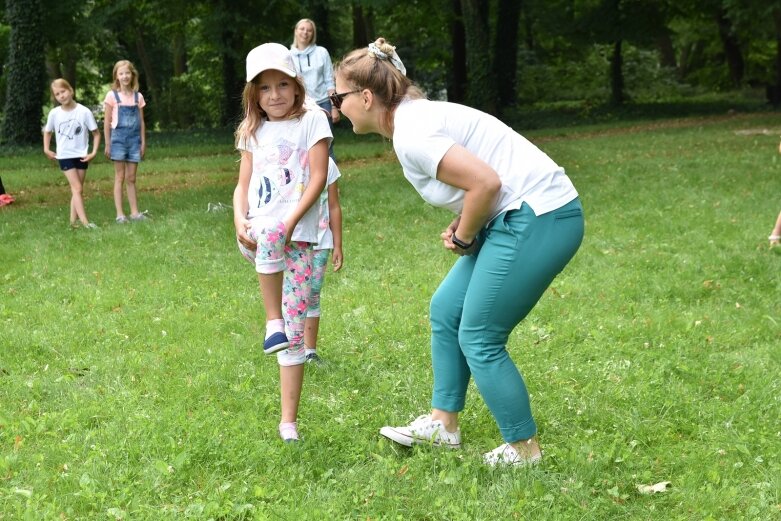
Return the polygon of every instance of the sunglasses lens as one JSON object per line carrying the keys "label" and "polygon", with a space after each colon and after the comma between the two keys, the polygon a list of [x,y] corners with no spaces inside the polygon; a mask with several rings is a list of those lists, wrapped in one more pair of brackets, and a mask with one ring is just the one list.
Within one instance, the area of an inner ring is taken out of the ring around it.
{"label": "sunglasses lens", "polygon": [[330,94],[329,98],[332,104],[336,109],[340,109],[341,107],[341,101],[342,101],[338,94]]}

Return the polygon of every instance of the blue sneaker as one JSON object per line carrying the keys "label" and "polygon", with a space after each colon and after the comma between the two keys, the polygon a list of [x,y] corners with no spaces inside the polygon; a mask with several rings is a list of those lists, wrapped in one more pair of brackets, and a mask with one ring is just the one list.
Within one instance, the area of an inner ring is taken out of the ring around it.
{"label": "blue sneaker", "polygon": [[284,332],[274,332],[271,336],[264,340],[264,344],[263,348],[265,354],[272,354],[277,352],[288,348],[290,344],[288,339]]}

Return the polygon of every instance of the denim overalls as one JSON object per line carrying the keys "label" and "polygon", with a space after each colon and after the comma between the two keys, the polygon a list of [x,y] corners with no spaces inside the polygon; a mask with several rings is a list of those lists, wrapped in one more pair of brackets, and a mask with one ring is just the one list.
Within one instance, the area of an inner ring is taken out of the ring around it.
{"label": "denim overalls", "polygon": [[140,128],[141,130],[140,111],[138,104],[138,92],[134,92],[134,106],[125,106],[121,105],[120,96],[116,90],[112,90],[117,102],[118,114],[118,119],[116,127],[112,130],[111,139],[111,160],[138,163],[141,159],[140,153],[141,143]]}

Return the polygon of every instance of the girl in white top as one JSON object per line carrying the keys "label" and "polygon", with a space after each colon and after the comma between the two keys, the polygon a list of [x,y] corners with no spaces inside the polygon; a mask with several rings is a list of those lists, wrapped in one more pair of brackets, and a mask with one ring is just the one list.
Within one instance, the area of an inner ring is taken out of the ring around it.
{"label": "girl in white top", "polygon": [[461,440],[457,414],[463,409],[469,379],[473,376],[481,394],[497,422],[505,443],[484,455],[485,463],[515,465],[537,462],[541,456],[525,383],[505,347],[510,333],[539,300],[546,288],[574,255],[583,237],[583,215],[577,192],[562,168],[527,140],[494,117],[463,105],[425,100],[420,90],[409,80],[394,47],[381,38],[367,47],[350,52],[336,67],[336,93],[330,99],[352,123],[355,133],[376,133],[392,140],[405,176],[426,202],[455,211],[456,217],[440,237],[444,247],[459,257],[432,299],[430,312],[434,382],[431,413],[420,416],[408,426],[384,426],[379,433],[403,445],[422,443],[458,448]]}
{"label": "girl in white top", "polygon": [[[73,89],[67,80],[60,78],[51,82],[51,93],[60,105],[49,112],[43,134],[43,149],[46,156],[53,160],[57,160],[71,187],[70,218],[71,227],[75,225],[77,217],[82,225],[93,229],[97,226],[88,220],[83,201],[83,188],[89,163],[96,155],[100,142],[100,134],[94,116],[89,109],[75,101]],[[51,135],[55,133],[56,145],[56,154],[51,151]],[[89,133],[92,133],[92,152],[89,152]]]}
{"label": "girl in white top", "polygon": [[253,49],[246,58],[247,80],[243,95],[243,112],[246,116],[236,131],[236,146],[241,152],[238,183],[234,192],[234,221],[239,247],[246,258],[255,264],[266,314],[265,354],[277,353],[281,384],[281,418],[279,433],[284,441],[298,441],[296,420],[303,379],[304,350],[303,333],[311,281],[313,246],[318,240],[316,203],[325,186],[328,161],[328,146],[331,136],[326,117],[319,108],[309,110],[304,106],[305,88],[295,69],[288,49],[277,43],[267,43]]}
{"label": "girl in white top", "polygon": [[304,338],[306,362],[320,364],[322,360],[317,353],[317,344],[321,314],[320,297],[330,250],[333,250],[333,272],[339,271],[343,263],[342,236],[342,213],[339,196],[338,180],[341,174],[335,162],[329,157],[327,185],[320,197],[318,208],[318,225],[319,231],[318,242],[314,249],[312,281],[312,290],[309,298]]}

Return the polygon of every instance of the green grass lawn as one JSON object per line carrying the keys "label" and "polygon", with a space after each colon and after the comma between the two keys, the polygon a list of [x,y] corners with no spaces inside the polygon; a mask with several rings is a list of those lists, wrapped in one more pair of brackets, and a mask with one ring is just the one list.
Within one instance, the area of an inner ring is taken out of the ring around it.
{"label": "green grass lawn", "polygon": [[[0,175],[17,202],[0,210],[0,519],[167,519],[616,520],[781,520],[781,249],[769,250],[766,238],[780,209],[781,157],[777,151],[781,122],[773,112],[540,130],[526,135],[566,168],[580,192],[587,213],[584,246],[529,317],[514,331],[508,347],[528,384],[546,458],[532,470],[484,468],[480,456],[500,443],[499,431],[474,387],[462,416],[463,450],[400,449],[378,437],[380,426],[405,423],[429,408],[431,381],[427,302],[455,257],[442,250],[438,236],[452,215],[425,205],[405,181],[388,143],[375,138],[338,135],[345,238],[345,268],[325,278],[320,353],[329,365],[307,371],[299,422],[303,443],[283,445],[277,435],[279,392],[276,359],[262,354],[263,317],[256,276],[236,250],[231,211],[206,211],[209,203],[229,204],[238,168],[230,133],[150,134],[148,158],[139,169],[140,205],[154,220],[125,226],[113,225],[112,166],[102,157],[90,168],[85,193],[88,214],[100,230],[69,229],[66,180],[38,149],[0,158]],[[643,496],[636,486],[670,481],[668,492]]]}

